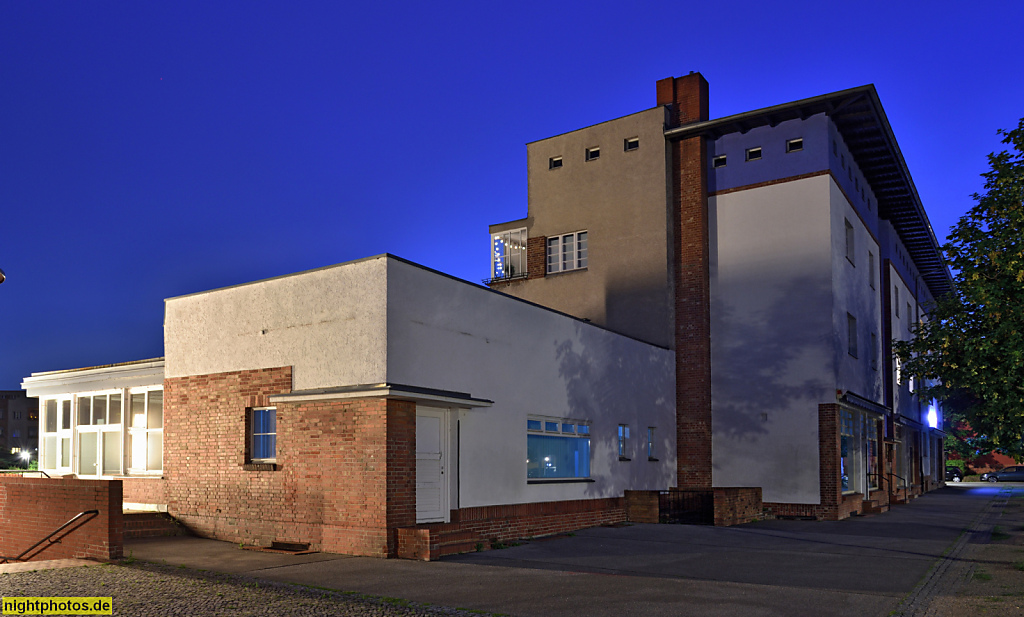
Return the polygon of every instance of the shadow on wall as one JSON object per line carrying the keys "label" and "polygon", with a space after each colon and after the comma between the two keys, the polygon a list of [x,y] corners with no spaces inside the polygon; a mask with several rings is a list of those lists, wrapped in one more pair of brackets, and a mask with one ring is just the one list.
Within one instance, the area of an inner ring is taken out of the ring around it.
{"label": "shadow on wall", "polygon": [[798,408],[816,410],[828,386],[832,344],[831,289],[827,281],[804,278],[794,280],[774,293],[775,297],[762,309],[747,309],[758,302],[723,302],[719,293],[712,301],[712,379],[715,432],[735,440],[751,439],[767,434],[772,415]]}
{"label": "shadow on wall", "polygon": [[[658,426],[656,449],[665,457],[674,456],[674,374],[671,352],[647,346],[591,326],[576,322],[574,340],[555,342],[560,376],[565,384],[571,417],[594,419],[601,417],[608,418],[617,425],[616,414],[636,432],[631,437],[632,456],[646,458],[646,430],[648,426]],[[619,462],[617,436],[614,431],[606,430],[591,433],[592,457],[604,452],[608,458],[609,468],[615,470]],[[653,486],[667,487],[675,484],[674,467],[658,466],[663,477],[647,477]],[[588,495],[603,496],[602,487],[592,484],[587,487]],[[629,473],[631,466],[623,466],[623,472]],[[626,479],[614,474],[614,479]],[[671,426],[663,425],[668,421],[673,422]]]}
{"label": "shadow on wall", "polygon": [[662,278],[656,280],[652,277],[609,280],[606,298],[606,323],[610,328],[636,338],[664,347],[671,347],[672,341],[673,325],[670,320],[670,283],[667,279],[667,273],[663,273]]}

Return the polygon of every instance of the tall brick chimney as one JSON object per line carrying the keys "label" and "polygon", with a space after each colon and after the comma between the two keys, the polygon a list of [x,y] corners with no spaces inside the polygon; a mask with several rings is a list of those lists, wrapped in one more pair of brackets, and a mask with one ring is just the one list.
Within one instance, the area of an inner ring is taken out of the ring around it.
{"label": "tall brick chimney", "polygon": [[[669,203],[672,210],[673,263],[676,375],[677,481],[680,488],[709,489],[712,485],[712,445],[709,248],[707,162],[706,138],[702,135],[673,140],[668,146],[671,158],[672,192]],[[708,83],[699,72],[657,81],[657,103],[668,107],[669,128],[709,120]]]}

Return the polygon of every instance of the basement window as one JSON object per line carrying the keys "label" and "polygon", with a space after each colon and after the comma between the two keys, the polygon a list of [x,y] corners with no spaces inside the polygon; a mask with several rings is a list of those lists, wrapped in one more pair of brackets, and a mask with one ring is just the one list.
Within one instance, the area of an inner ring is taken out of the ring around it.
{"label": "basement window", "polygon": [[803,142],[802,138],[797,138],[793,139],[787,140],[786,145],[786,153],[802,151],[803,147]]}
{"label": "basement window", "polygon": [[712,161],[713,165],[713,168],[725,167],[727,163],[727,156],[723,154],[713,157]]}
{"label": "basement window", "polygon": [[746,161],[750,161],[759,160],[762,158],[762,150],[760,146],[755,148],[750,148],[746,150]]}
{"label": "basement window", "polygon": [[600,158],[600,147],[595,147],[586,149],[585,158],[586,161],[592,161]]}
{"label": "basement window", "polygon": [[549,170],[557,169],[561,168],[563,164],[563,160],[561,156],[556,157],[551,157],[549,160]]}

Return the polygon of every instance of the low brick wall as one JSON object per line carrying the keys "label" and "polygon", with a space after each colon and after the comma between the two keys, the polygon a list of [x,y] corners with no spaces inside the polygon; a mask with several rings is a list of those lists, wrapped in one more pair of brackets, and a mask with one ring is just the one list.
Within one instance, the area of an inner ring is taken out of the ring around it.
{"label": "low brick wall", "polygon": [[627,520],[631,522],[642,523],[650,523],[655,524],[659,522],[659,491],[641,490],[626,490],[624,493],[624,498]]}
{"label": "low brick wall", "polygon": [[31,561],[68,558],[88,558],[100,560],[120,559],[123,554],[122,484],[120,480],[85,480],[65,478],[29,478],[18,476],[0,475],[0,555],[14,558],[82,511],[99,510],[98,516],[86,516],[56,536],[61,541],[43,543],[23,559]]}
{"label": "low brick wall", "polygon": [[159,505],[167,505],[167,500],[165,490],[165,481],[161,478],[122,478],[124,502],[133,503]]}
{"label": "low brick wall", "polygon": [[758,487],[715,487],[714,492],[714,526],[731,526],[751,522],[761,517],[763,508],[762,501],[762,489]]}

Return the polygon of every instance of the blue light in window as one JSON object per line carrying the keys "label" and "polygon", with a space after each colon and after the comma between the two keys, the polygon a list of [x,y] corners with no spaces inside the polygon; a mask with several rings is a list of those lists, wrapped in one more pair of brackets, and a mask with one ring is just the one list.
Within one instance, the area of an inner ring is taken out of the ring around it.
{"label": "blue light in window", "polygon": [[538,431],[542,430],[542,425],[541,421],[537,420],[527,420],[527,430],[534,430]]}
{"label": "blue light in window", "polygon": [[545,431],[554,432],[558,432],[559,426],[557,422],[545,422]]}
{"label": "blue light in window", "polygon": [[561,428],[563,433],[573,433],[574,431],[574,425],[572,424],[562,423]]}
{"label": "blue light in window", "polygon": [[929,405],[927,415],[927,422],[930,428],[938,428],[937,408],[935,403],[933,399],[933,403]]}

